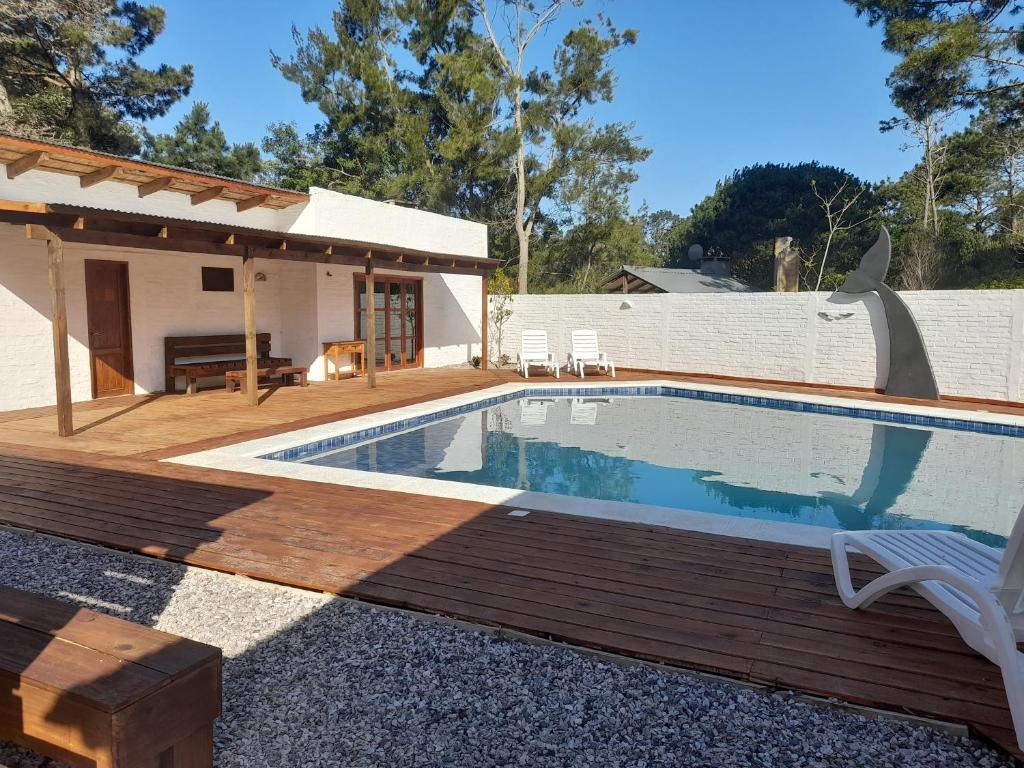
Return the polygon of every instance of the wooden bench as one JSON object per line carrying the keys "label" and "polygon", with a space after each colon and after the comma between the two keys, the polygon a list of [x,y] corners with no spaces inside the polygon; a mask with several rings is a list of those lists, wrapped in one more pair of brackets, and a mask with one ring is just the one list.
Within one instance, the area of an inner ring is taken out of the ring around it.
{"label": "wooden bench", "polygon": [[219,649],[28,592],[0,586],[0,737],[72,766],[87,768],[211,768],[213,751],[213,723],[221,711],[222,654]]}
{"label": "wooden bench", "polygon": [[[186,380],[186,391],[189,395],[196,393],[199,379],[220,376],[230,371],[245,370],[245,360],[236,358],[216,360],[216,356],[236,356],[245,354],[245,334],[219,335],[176,337],[165,337],[165,361],[166,377],[165,390],[170,393],[176,392],[176,377],[183,376]],[[292,366],[291,358],[271,357],[271,333],[256,334],[257,350],[257,366],[263,368]],[[182,358],[191,358],[204,357],[212,359],[199,362],[177,362]]]}
{"label": "wooden bench", "polygon": [[[270,379],[280,376],[282,385],[293,384],[296,375],[299,379],[299,385],[305,388],[308,384],[308,369],[300,366],[275,366],[257,368],[257,379]],[[225,387],[228,392],[233,392],[237,387],[243,393],[247,392],[246,379],[246,370],[231,370],[225,373]]]}

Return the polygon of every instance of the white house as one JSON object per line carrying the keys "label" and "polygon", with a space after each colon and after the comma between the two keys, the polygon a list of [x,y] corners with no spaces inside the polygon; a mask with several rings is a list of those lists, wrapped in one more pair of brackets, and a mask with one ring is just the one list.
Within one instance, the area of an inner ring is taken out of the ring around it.
{"label": "white house", "polygon": [[[372,371],[466,363],[486,345],[486,280],[496,263],[488,258],[485,225],[313,188],[307,195],[74,148],[0,134],[0,267],[1,411],[56,404],[70,415],[70,403],[108,395],[161,392],[168,386],[164,338],[222,334],[271,334],[271,354],[310,368],[310,379],[324,379],[324,343],[364,338],[368,312],[377,331],[367,343]],[[364,291],[368,274],[373,276],[376,301],[368,308]]]}

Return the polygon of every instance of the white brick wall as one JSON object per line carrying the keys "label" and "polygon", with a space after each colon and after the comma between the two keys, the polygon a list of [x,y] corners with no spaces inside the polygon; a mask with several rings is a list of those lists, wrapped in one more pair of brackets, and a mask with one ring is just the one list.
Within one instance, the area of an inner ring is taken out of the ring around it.
{"label": "white brick wall", "polygon": [[[513,314],[506,327],[504,352],[515,358],[522,328],[546,328],[554,352],[559,361],[567,357],[571,329],[592,328],[599,333],[601,345],[619,366],[679,372],[704,373],[866,387],[883,386],[888,374],[888,335],[879,299],[873,294],[846,303],[827,293],[782,294],[757,293],[749,294],[567,295],[514,297]],[[1024,290],[1005,291],[930,291],[901,293],[917,319],[930,354],[941,392],[946,394],[1012,400],[1024,400]]]}

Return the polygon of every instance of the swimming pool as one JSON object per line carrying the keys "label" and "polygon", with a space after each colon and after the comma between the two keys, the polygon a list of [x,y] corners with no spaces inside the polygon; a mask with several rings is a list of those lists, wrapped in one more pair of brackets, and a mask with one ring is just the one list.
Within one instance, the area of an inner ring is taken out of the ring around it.
{"label": "swimming pool", "polygon": [[441,495],[455,483],[474,489],[508,489],[505,503],[544,497],[553,500],[548,509],[574,512],[584,500],[625,508],[653,508],[733,519],[731,532],[743,535],[744,521],[835,529],[931,528],[959,530],[984,543],[1002,547],[1024,498],[1024,426],[998,421],[964,420],[949,412],[882,410],[847,404],[660,386],[642,387],[568,387],[514,391],[319,438],[249,455],[266,462],[306,465],[304,477],[319,478],[318,472],[338,472],[339,483],[366,474],[388,477],[391,489],[421,490],[437,480]]}

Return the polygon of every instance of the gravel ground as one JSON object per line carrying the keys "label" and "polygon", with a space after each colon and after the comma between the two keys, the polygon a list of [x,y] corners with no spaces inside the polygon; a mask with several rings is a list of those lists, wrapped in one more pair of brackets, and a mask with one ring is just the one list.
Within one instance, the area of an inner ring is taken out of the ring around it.
{"label": "gravel ground", "polygon": [[[216,764],[221,768],[302,766],[373,767],[436,766],[440,768],[623,766],[891,767],[1008,766],[1013,764],[981,743],[894,721],[867,718],[725,684],[639,666],[621,666],[559,648],[522,643],[307,592],[19,533],[0,532],[0,583],[41,592],[224,648],[225,656],[225,708],[216,728]],[[0,765],[36,768],[56,766],[0,741]]]}

